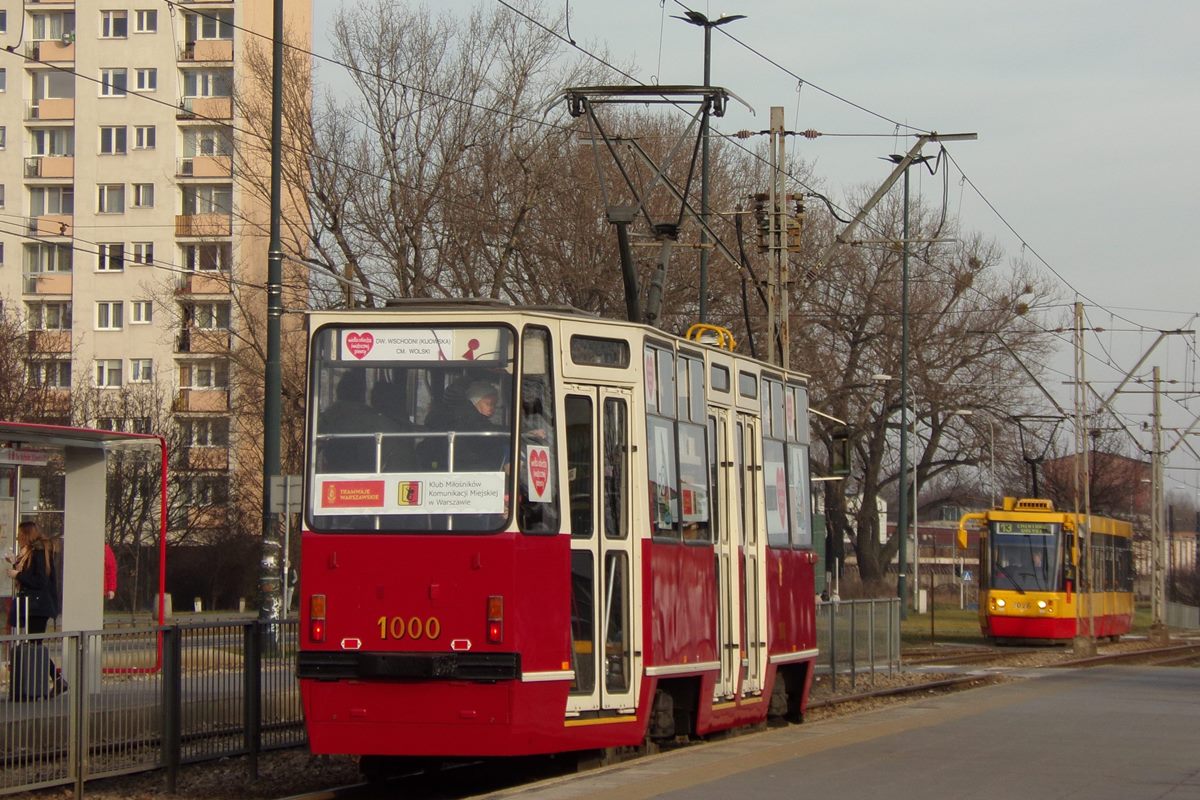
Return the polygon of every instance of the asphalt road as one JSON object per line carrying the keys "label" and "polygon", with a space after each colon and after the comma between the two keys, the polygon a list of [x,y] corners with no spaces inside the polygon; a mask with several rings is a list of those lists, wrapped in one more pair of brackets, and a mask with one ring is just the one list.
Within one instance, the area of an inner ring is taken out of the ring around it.
{"label": "asphalt road", "polygon": [[779,729],[691,748],[489,796],[556,800],[575,798],[725,800],[757,800],[810,798],[896,800],[959,798],[966,800],[1037,800],[1054,798],[1200,800],[1200,668],[1106,667],[1071,671],[1046,670],[1019,681],[923,699],[863,714]]}

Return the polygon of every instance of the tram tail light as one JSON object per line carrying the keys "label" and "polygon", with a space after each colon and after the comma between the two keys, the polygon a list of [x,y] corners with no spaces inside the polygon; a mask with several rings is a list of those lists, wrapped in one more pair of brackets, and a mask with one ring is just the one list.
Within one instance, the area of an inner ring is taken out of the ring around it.
{"label": "tram tail light", "polygon": [[324,642],[326,630],[326,596],[322,594],[315,594],[310,596],[309,607],[310,629],[309,627],[310,640],[314,642]]}
{"label": "tram tail light", "polygon": [[503,596],[489,596],[487,600],[487,641],[492,644],[500,644],[503,638]]}

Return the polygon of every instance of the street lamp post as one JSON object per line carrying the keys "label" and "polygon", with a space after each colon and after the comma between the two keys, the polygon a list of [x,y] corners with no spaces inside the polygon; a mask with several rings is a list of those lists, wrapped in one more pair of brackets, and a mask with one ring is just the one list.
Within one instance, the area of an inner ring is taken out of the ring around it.
{"label": "street lamp post", "polygon": [[[709,258],[707,226],[708,220],[709,190],[709,115],[706,109],[701,120],[701,157],[700,218],[701,222],[699,264],[699,323],[707,322],[708,306],[708,264]],[[704,28],[704,55],[703,76],[704,86],[709,88],[711,80],[711,32],[713,28],[745,18],[745,15],[730,15],[711,20],[705,15],[697,11],[687,10],[684,15],[673,17]]]}

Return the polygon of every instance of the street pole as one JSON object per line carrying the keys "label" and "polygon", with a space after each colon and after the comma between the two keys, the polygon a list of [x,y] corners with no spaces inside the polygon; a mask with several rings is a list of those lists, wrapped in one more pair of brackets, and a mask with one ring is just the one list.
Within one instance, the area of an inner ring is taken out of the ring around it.
{"label": "street pole", "polygon": [[283,0],[273,0],[272,113],[270,223],[267,284],[267,331],[263,410],[262,543],[260,566],[260,597],[259,620],[274,621],[283,617],[282,600],[276,582],[279,578],[280,546],[275,516],[271,509],[269,490],[272,476],[281,474],[280,440],[282,380],[280,360],[281,348],[282,286],[281,201],[281,163],[284,30]]}
{"label": "street pole", "polygon": [[908,316],[909,294],[908,268],[909,260],[909,176],[907,162],[903,171],[902,276],[901,321],[902,325],[900,371],[900,451],[897,534],[898,538],[898,567],[897,594],[900,599],[900,616],[902,620],[907,618],[906,573],[906,543],[908,532],[907,488],[904,483],[908,480],[907,428],[908,384],[907,377],[909,337]]}
{"label": "street pole", "polygon": [[[699,216],[701,221],[699,267],[699,323],[708,322],[708,289],[709,253],[707,229],[709,205],[709,115],[707,107],[702,115],[700,132],[701,144],[701,191]],[[704,50],[703,81],[706,88],[711,85],[711,32],[713,28],[744,18],[746,15],[730,15],[711,20],[705,15],[697,11],[688,10],[683,17],[677,16],[673,17],[704,28]]]}
{"label": "street pole", "polygon": [[989,430],[990,479],[991,497],[991,507],[996,509],[996,498],[997,492],[995,462],[995,450],[993,420],[989,417],[987,421]]}

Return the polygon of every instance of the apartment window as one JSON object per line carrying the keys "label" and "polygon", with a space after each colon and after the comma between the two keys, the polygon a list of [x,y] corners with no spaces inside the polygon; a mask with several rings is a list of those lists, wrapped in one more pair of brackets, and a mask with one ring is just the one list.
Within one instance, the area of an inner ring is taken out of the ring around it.
{"label": "apartment window", "polygon": [[149,358],[130,359],[130,383],[148,383],[152,380],[153,364],[153,360]]}
{"label": "apartment window", "polygon": [[182,384],[188,388],[199,389],[221,389],[226,387],[228,382],[228,365],[224,359],[215,359],[190,362],[185,366]]}
{"label": "apartment window", "polygon": [[141,126],[135,126],[135,134],[134,149],[154,149],[156,146],[156,127],[153,125],[145,125]]}
{"label": "apartment window", "polygon": [[37,243],[25,245],[25,260],[24,271],[31,274],[46,273],[71,273],[73,266],[73,251],[69,245]]}
{"label": "apartment window", "polygon": [[35,187],[30,189],[30,216],[58,215],[57,214],[69,215],[73,214],[73,187]]}
{"label": "apartment window", "polygon": [[5,191],[4,184],[0,184],[0,208],[5,208]]}
{"label": "apartment window", "polygon": [[148,300],[137,300],[132,302],[131,307],[131,324],[146,324],[152,322],[152,301]]}
{"label": "apartment window", "polygon": [[6,147],[6,126],[0,126],[0,150],[5,149]]}
{"label": "apartment window", "polygon": [[232,210],[232,185],[195,185],[183,187],[183,214],[187,215],[204,214],[229,214]]}
{"label": "apartment window", "polygon": [[6,68],[0,68],[0,92],[6,92]]}
{"label": "apartment window", "polygon": [[188,70],[184,76],[184,97],[232,97],[233,69],[212,69],[210,70]]}
{"label": "apartment window", "polygon": [[75,28],[75,15],[73,11],[63,13],[31,13],[32,23],[32,39],[41,41],[52,40],[57,40],[68,43],[74,40]]}
{"label": "apartment window", "polygon": [[66,99],[75,97],[75,73],[68,71],[53,70],[34,74],[33,79],[33,96],[35,100],[46,99]]}
{"label": "apartment window", "polygon": [[95,362],[96,386],[102,388],[116,388],[122,386],[122,361],[118,359],[100,359]]}
{"label": "apartment window", "polygon": [[101,70],[101,88],[100,95],[104,97],[122,97],[126,95],[127,89],[127,70],[124,68],[105,68]]}
{"label": "apartment window", "polygon": [[126,126],[105,126],[100,128],[100,154],[125,154],[127,150],[127,131]]}
{"label": "apartment window", "polygon": [[225,418],[198,418],[183,420],[181,424],[184,446],[214,446],[223,447],[228,445],[229,437],[229,420]]}
{"label": "apartment window", "polygon": [[140,184],[133,184],[133,199],[132,206],[138,208],[149,208],[154,206],[154,184],[150,183]]}
{"label": "apartment window", "polygon": [[4,243],[0,241],[0,265],[3,265],[4,261]]}
{"label": "apartment window", "polygon": [[127,11],[121,10],[101,11],[101,38],[126,38],[128,34],[128,18]]}
{"label": "apartment window", "polygon": [[96,303],[96,330],[120,330],[123,326],[123,301],[101,301]]}
{"label": "apartment window", "polygon": [[228,487],[228,475],[202,475],[180,479],[179,486],[181,491],[183,506],[203,506],[227,503],[229,498]]}
{"label": "apartment window", "polygon": [[72,325],[71,312],[71,304],[67,302],[28,302],[26,306],[26,321],[28,330],[49,331],[64,331],[71,330]]}
{"label": "apartment window", "polygon": [[36,360],[29,363],[29,382],[35,386],[69,389],[71,384],[71,362],[67,360]]}
{"label": "apartment window", "polygon": [[154,246],[152,242],[134,242],[132,245],[132,257],[131,262],[135,264],[148,265],[152,264],[154,260]]}
{"label": "apartment window", "polygon": [[232,155],[232,141],[227,129],[210,127],[187,129],[184,133],[184,157],[224,155]]}
{"label": "apartment window", "polygon": [[135,71],[135,91],[153,91],[157,89],[157,68],[137,68]]}
{"label": "apartment window", "polygon": [[0,33],[7,33],[7,10],[0,10]]}
{"label": "apartment window", "polygon": [[135,13],[135,18],[134,33],[153,33],[157,31],[157,10],[137,10]]}
{"label": "apartment window", "polygon": [[214,330],[227,330],[230,325],[230,304],[226,302],[203,302],[194,304],[189,308],[185,309],[185,321],[190,317],[191,324],[196,328]]}
{"label": "apartment window", "polygon": [[124,247],[123,243],[102,243],[98,245],[98,264],[97,269],[100,271],[119,272],[123,270],[124,264]]}
{"label": "apartment window", "polygon": [[189,270],[198,271],[229,271],[232,257],[232,246],[228,243],[223,244],[208,244],[188,245],[183,248],[184,262],[184,267]]}
{"label": "apartment window", "polygon": [[97,213],[124,213],[125,189],[124,184],[101,184],[98,188],[98,200]]}
{"label": "apartment window", "polygon": [[227,40],[233,38],[233,11],[228,9],[206,11],[203,15],[197,14],[188,14],[185,18],[185,37],[188,42],[204,39],[223,39]]}
{"label": "apartment window", "polygon": [[74,156],[74,130],[70,128],[42,128],[30,130],[31,142],[31,156]]}

